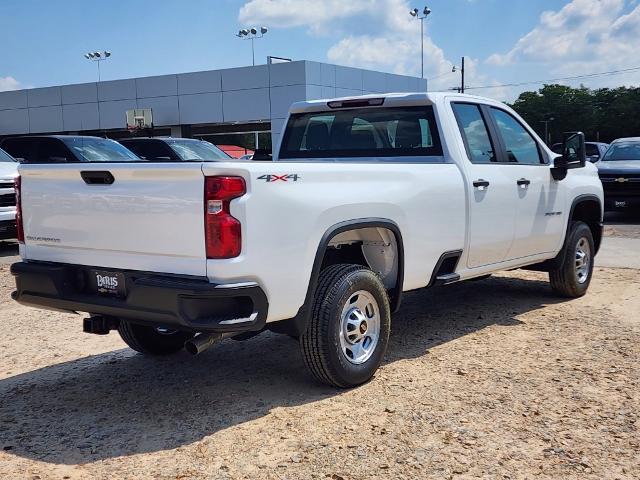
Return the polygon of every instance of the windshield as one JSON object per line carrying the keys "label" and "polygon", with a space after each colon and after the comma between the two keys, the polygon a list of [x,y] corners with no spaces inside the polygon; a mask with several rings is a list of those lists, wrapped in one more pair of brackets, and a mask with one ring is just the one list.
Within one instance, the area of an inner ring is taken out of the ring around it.
{"label": "windshield", "polygon": [[0,162],[15,163],[16,161],[10,156],[2,150],[0,148]]}
{"label": "windshield", "polygon": [[184,140],[168,140],[167,142],[181,159],[184,161],[197,160],[204,161],[227,160],[231,158],[228,155],[212,144],[206,141],[186,139]]}
{"label": "windshield", "polygon": [[640,160],[640,142],[626,142],[624,143],[619,143],[611,145],[603,158],[604,161],[615,161],[636,160]]}
{"label": "windshield", "polygon": [[139,157],[122,145],[112,140],[107,139],[84,137],[70,137],[61,139],[73,152],[81,161],[88,162],[119,162],[142,161]]}

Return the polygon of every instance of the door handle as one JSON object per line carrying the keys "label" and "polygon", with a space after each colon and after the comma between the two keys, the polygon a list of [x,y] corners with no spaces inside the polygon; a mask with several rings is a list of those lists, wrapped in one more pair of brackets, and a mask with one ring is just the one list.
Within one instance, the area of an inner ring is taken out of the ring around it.
{"label": "door handle", "polygon": [[80,174],[85,183],[89,185],[110,185],[114,183],[114,178],[110,171],[81,171]]}
{"label": "door handle", "polygon": [[473,186],[479,189],[479,190],[483,190],[489,186],[490,184],[490,182],[483,179],[480,179],[473,181]]}
{"label": "door handle", "polygon": [[517,180],[516,184],[522,188],[526,188],[525,187],[531,184],[530,180],[523,178]]}

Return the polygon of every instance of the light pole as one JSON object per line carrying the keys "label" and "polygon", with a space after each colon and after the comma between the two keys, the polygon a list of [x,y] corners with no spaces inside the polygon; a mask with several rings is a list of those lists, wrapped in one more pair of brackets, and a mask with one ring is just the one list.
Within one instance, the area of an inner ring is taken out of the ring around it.
{"label": "light pole", "polygon": [[424,21],[428,16],[431,12],[431,11],[426,5],[423,10],[421,15],[418,9],[416,7],[408,12],[413,17],[421,21],[421,78],[425,79],[424,78]]}
{"label": "light pole", "polygon": [[459,67],[454,65],[452,68],[452,72],[460,71],[461,73],[461,86],[459,90],[460,94],[465,92],[465,59],[464,55],[461,59],[461,66]]}
{"label": "light pole", "polygon": [[545,144],[549,145],[549,137],[548,135],[549,131],[548,127],[549,123],[555,120],[555,118],[551,115],[547,114],[546,116],[545,114],[545,120],[540,121],[540,123],[544,123],[545,132],[544,137]]}
{"label": "light pole", "polygon": [[252,50],[252,63],[255,67],[255,57],[254,40],[257,38],[261,38],[267,33],[268,29],[264,26],[259,29],[255,27],[242,29],[237,32],[236,36],[242,39],[247,39],[251,40]]}
{"label": "light pole", "polygon": [[92,61],[97,63],[98,79],[99,83],[101,80],[100,62],[101,62],[107,59],[112,55],[110,51],[106,51],[101,52],[97,51],[93,52],[89,52],[84,55],[85,58]]}

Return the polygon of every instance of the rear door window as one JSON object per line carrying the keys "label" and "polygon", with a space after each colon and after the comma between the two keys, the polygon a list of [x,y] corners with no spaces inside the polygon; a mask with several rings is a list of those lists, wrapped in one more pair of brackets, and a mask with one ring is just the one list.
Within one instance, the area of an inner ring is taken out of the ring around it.
{"label": "rear door window", "polygon": [[[425,157],[419,161],[442,161],[442,149],[432,106],[413,107],[365,108],[357,108],[324,112],[308,112],[291,115],[285,131],[280,154],[280,159],[295,158],[330,158],[381,157],[388,161],[395,157]],[[396,158],[397,162],[403,158]]]}
{"label": "rear door window", "polygon": [[9,139],[2,143],[2,148],[14,158],[21,162],[28,163],[32,162],[34,159],[35,148],[34,141],[29,139],[22,138],[20,139]]}
{"label": "rear door window", "polygon": [[134,140],[136,141],[122,142],[123,145],[141,158],[148,161],[167,161],[178,160],[177,156],[165,142],[157,140]]}
{"label": "rear door window", "polygon": [[68,150],[62,142],[56,139],[46,138],[38,140],[36,149],[37,153],[35,162],[40,163],[59,163],[76,162],[78,161]]}
{"label": "rear door window", "polygon": [[495,152],[486,123],[481,112],[479,105],[475,104],[461,103],[454,103],[453,108],[461,133],[465,142],[465,146],[468,155],[472,163],[490,163],[497,162]]}

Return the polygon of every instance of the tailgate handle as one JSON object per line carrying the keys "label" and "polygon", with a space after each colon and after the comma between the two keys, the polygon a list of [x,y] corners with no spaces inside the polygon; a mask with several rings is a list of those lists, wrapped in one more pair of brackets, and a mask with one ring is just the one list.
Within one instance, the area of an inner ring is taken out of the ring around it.
{"label": "tailgate handle", "polygon": [[107,171],[81,171],[80,174],[86,184],[91,185],[109,185],[113,184],[115,180],[111,172]]}

